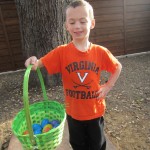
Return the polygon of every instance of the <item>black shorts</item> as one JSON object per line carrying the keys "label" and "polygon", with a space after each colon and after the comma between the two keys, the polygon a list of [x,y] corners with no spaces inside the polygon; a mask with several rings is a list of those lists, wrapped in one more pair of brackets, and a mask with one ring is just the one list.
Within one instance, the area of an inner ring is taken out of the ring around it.
{"label": "black shorts", "polygon": [[105,118],[101,117],[95,119],[84,121],[79,121],[72,118],[71,116],[67,115],[68,126],[70,138],[69,138],[71,146],[72,146],[73,150],[106,150],[106,141],[104,133],[104,119]]}

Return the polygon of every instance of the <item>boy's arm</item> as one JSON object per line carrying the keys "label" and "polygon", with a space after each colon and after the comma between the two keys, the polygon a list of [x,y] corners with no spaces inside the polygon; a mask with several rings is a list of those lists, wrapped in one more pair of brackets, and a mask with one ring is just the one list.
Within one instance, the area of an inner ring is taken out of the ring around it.
{"label": "boy's arm", "polygon": [[111,89],[115,84],[115,83],[117,80],[121,72],[122,66],[118,61],[118,63],[117,67],[114,73],[112,73],[107,83],[101,86],[100,90],[97,92],[98,96],[97,99],[104,98]]}
{"label": "boy's arm", "polygon": [[32,66],[32,70],[36,70],[38,66],[40,68],[44,66],[41,60],[38,60],[37,57],[33,56],[31,57],[30,57],[25,61],[25,65],[27,68],[30,64],[34,65]]}

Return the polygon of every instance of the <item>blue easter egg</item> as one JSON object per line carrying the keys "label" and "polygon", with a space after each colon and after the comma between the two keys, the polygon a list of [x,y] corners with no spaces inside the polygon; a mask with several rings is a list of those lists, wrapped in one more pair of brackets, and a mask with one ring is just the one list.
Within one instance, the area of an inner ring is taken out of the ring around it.
{"label": "blue easter egg", "polygon": [[43,119],[41,123],[41,127],[44,128],[44,126],[50,123],[48,119]]}
{"label": "blue easter egg", "polygon": [[42,129],[41,125],[39,124],[34,124],[32,125],[33,131],[39,130],[40,132]]}
{"label": "blue easter egg", "polygon": [[53,127],[54,128],[58,127],[60,123],[58,120],[52,120],[51,123]]}
{"label": "blue easter egg", "polygon": [[40,130],[35,130],[34,133],[34,135],[41,134],[43,132]]}

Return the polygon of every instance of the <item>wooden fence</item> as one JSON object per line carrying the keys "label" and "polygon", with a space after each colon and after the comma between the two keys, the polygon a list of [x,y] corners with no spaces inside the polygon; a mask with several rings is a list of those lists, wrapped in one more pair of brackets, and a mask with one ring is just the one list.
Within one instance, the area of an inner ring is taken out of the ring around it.
{"label": "wooden fence", "polygon": [[96,43],[107,47],[113,54],[118,55],[134,53],[136,53],[150,50],[150,0],[88,0],[92,5],[94,9],[96,22],[96,26],[95,28],[91,33],[91,42]]}
{"label": "wooden fence", "polygon": [[0,0],[0,72],[19,69],[23,67],[23,60],[24,62],[23,55],[21,49],[21,40],[19,28],[19,24],[17,12],[14,1],[12,0],[11,1],[5,0]]}
{"label": "wooden fence", "polygon": [[[106,47],[115,55],[119,55],[149,51],[150,47],[150,0],[88,0],[94,8],[96,23],[96,27],[92,30],[90,39],[94,43],[102,45]],[[19,69],[23,67],[24,60],[21,48],[21,41],[20,37],[19,24],[17,12],[15,5],[14,0],[0,0],[0,72]]]}

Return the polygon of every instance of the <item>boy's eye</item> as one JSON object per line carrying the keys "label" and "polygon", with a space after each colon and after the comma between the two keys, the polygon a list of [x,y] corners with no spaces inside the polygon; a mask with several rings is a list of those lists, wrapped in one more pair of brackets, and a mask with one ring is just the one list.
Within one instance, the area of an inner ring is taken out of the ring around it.
{"label": "boy's eye", "polygon": [[87,22],[82,22],[84,21],[80,22],[83,24]]}
{"label": "boy's eye", "polygon": [[74,22],[70,22],[70,24],[76,24]]}

